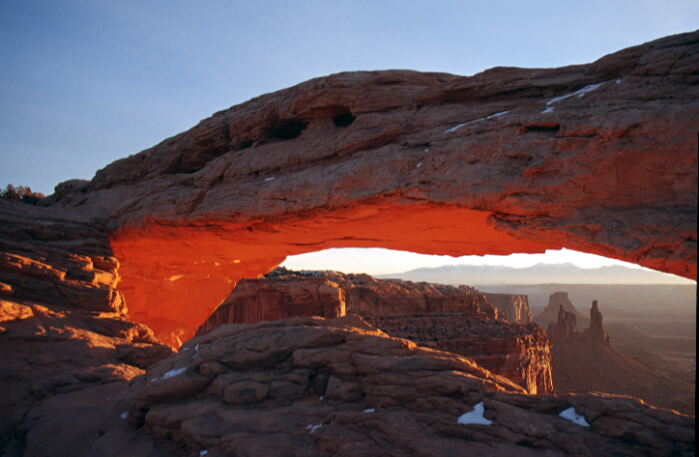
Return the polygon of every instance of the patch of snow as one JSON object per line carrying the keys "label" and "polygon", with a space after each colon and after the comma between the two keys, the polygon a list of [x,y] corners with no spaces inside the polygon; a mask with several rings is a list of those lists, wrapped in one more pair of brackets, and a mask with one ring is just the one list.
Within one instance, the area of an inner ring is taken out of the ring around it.
{"label": "patch of snow", "polygon": [[270,182],[276,179],[276,177],[268,177],[264,179],[264,182]]}
{"label": "patch of snow", "polygon": [[455,126],[444,131],[443,133],[452,133],[458,130],[467,125],[469,124],[467,123],[462,123]]}
{"label": "patch of snow", "polygon": [[620,84],[622,81],[622,79],[617,79],[615,82],[616,84]]}
{"label": "patch of snow", "polygon": [[595,90],[599,88],[603,83],[599,83],[595,84],[592,84],[584,87],[572,93],[556,97],[546,102],[547,107],[554,104],[571,97],[576,96],[579,98],[583,97],[586,94]]}
{"label": "patch of snow", "polygon": [[[496,113],[487,116],[463,123],[457,125],[451,128],[444,131],[443,133],[452,133],[462,128],[462,127],[470,125],[487,120],[495,119],[499,117],[503,116],[509,113],[509,111],[504,111]],[[427,150],[424,151],[427,152]]]}
{"label": "patch of snow", "polygon": [[310,425],[306,426],[305,430],[309,430],[309,433],[313,433],[324,425],[323,424],[322,422],[316,425]]}
{"label": "patch of snow", "polygon": [[320,396],[319,399],[320,401],[324,401],[325,397],[324,396]]}
{"label": "patch of snow", "polygon": [[121,413],[119,417],[123,420],[127,419],[128,415],[128,413],[129,412],[125,411]]}
{"label": "patch of snow", "polygon": [[426,147],[423,152],[429,152],[429,148],[427,147]]}
{"label": "patch of snow", "polygon": [[542,114],[549,113],[554,111],[554,107],[552,106],[547,106],[547,108],[543,111],[541,112]]}
{"label": "patch of snow", "polygon": [[422,166],[422,162],[419,162],[416,166],[416,168],[420,168]]}
{"label": "patch of snow", "polygon": [[488,119],[488,120],[497,118],[505,115],[509,113],[509,111],[502,111],[488,116],[484,119]]}
{"label": "patch of snow", "polygon": [[586,427],[590,427],[590,425],[587,421],[584,416],[577,413],[574,407],[571,406],[565,410],[560,413],[559,416],[576,424],[582,426]]}
{"label": "patch of snow", "polygon": [[170,370],[164,374],[160,377],[156,377],[152,379],[151,380],[150,382],[158,381],[163,379],[167,379],[172,377],[177,376],[183,373],[187,370],[187,367],[182,367],[182,368]]}
{"label": "patch of snow", "polygon": [[483,402],[479,402],[479,403],[475,405],[473,411],[463,414],[457,419],[457,423],[465,425],[472,424],[490,425],[494,422],[484,417],[484,406]]}
{"label": "patch of snow", "polygon": [[363,410],[363,413],[373,413],[375,412],[375,408],[367,408]]}
{"label": "patch of snow", "polygon": [[198,344],[196,344],[194,349],[196,353],[197,352],[198,352],[200,346],[199,342]]}
{"label": "patch of snow", "polygon": [[199,455],[201,457],[206,455],[207,453],[208,455],[208,450],[200,450]]}

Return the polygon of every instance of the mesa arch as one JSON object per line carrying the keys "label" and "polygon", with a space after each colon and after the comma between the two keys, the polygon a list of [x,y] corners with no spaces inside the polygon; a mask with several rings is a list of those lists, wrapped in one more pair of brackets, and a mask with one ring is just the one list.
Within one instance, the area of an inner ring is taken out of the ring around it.
{"label": "mesa arch", "polygon": [[138,154],[117,161],[98,172],[91,182],[70,181],[59,185],[48,203],[75,212],[81,219],[98,222],[109,230],[112,247],[120,262],[121,285],[132,319],[146,323],[171,345],[189,336],[240,279],[266,273],[290,255],[332,247],[383,247],[432,254],[505,254],[565,247],[616,258],[696,279],[697,135],[699,124],[699,31],[663,39],[617,52],[590,64],[551,69],[495,68],[471,77],[407,71],[350,72],[314,79],[221,111],[190,129]]}

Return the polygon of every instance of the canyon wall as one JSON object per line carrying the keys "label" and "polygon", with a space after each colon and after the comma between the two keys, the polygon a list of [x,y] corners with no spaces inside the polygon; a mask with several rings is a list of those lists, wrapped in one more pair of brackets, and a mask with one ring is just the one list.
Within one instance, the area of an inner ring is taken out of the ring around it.
{"label": "canyon wall", "polygon": [[511,322],[526,324],[532,322],[532,316],[528,296],[519,294],[488,293],[484,293],[485,298],[494,306],[498,309],[498,312],[501,319],[505,319]]}
{"label": "canyon wall", "polygon": [[699,111],[699,32],[691,32],[625,49],[588,64],[552,69],[495,68],[470,77],[407,71],[348,72],[317,78],[219,112],[190,129],[140,153],[119,160],[99,171],[92,181],[63,183],[43,204],[78,212],[82,220],[104,223],[121,266],[120,288],[128,303],[131,318],[146,323],[173,346],[189,337],[240,280],[269,272],[287,256],[332,247],[382,247],[431,254],[463,255],[535,252],[564,247],[621,259],[690,278],[696,278],[697,138]]}
{"label": "canyon wall", "polygon": [[[265,320],[276,320],[294,316],[310,316],[339,317],[347,313],[360,316],[390,335],[411,340],[422,346],[430,347],[466,356],[492,372],[508,378],[532,393],[551,393],[554,389],[551,372],[551,354],[548,339],[544,331],[535,324],[526,325],[499,319],[499,310],[490,303],[489,294],[483,294],[471,287],[421,283],[392,279],[377,279],[365,274],[346,274],[330,271],[308,271],[298,272],[278,268],[261,279],[241,281],[235,290],[198,330],[198,334],[204,334],[225,323],[253,323]],[[508,299],[498,295],[500,302],[523,304],[523,300],[515,295]]]}

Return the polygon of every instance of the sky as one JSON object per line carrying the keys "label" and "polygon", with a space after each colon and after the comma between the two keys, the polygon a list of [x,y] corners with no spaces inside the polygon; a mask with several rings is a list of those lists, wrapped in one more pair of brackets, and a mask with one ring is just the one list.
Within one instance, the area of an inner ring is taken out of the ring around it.
{"label": "sky", "polygon": [[366,273],[371,275],[401,273],[415,269],[454,265],[506,265],[517,268],[529,267],[538,263],[553,264],[572,263],[583,268],[596,268],[604,266],[618,265],[641,269],[638,265],[596,255],[566,249],[550,250],[540,254],[524,254],[451,257],[446,255],[428,255],[378,248],[333,248],[320,251],[288,257],[282,266],[296,270],[309,270],[328,269],[352,273]]}
{"label": "sky", "polygon": [[615,51],[665,36],[699,29],[699,2],[691,0],[584,1],[508,1],[328,0],[278,1],[90,0],[0,0],[0,184],[28,185],[35,191],[50,194],[57,183],[74,178],[91,179],[96,171],[119,158],[134,154],[191,127],[211,114],[264,93],[288,87],[314,77],[350,70],[409,69],[471,75],[495,66],[552,67],[590,62]]}

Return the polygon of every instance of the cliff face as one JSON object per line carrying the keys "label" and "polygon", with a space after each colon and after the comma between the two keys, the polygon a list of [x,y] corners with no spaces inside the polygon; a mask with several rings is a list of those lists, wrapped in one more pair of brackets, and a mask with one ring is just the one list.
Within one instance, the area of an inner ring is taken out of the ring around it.
{"label": "cliff face", "polygon": [[92,181],[61,186],[47,203],[79,212],[82,219],[106,222],[115,254],[121,264],[121,290],[128,301],[131,318],[148,324],[171,343],[186,339],[226,296],[237,281],[268,272],[290,255],[333,247],[381,247],[433,254],[506,254],[564,247],[614,257],[691,278],[696,278],[697,154],[696,132],[699,115],[699,31],[626,49],[588,64],[554,69],[496,68],[471,77],[404,71],[342,73],[312,80],[221,111],[190,129],[138,154],[119,160],[99,171]]}
{"label": "cliff face", "polygon": [[[411,340],[421,345],[451,352],[469,357],[487,369],[512,380],[532,393],[553,393],[550,360],[550,347],[545,333],[535,324],[526,325],[507,322],[499,319],[498,308],[494,307],[488,296],[471,287],[421,283],[399,280],[379,280],[365,274],[345,274],[331,271],[295,272],[280,268],[259,280],[244,280],[198,330],[199,335],[226,323],[249,323],[295,316],[342,316],[345,312],[361,316],[390,335]],[[520,303],[524,300],[497,296],[501,303]],[[326,288],[323,297],[318,291],[320,286]]]}
{"label": "cliff face", "polygon": [[502,319],[505,319],[511,322],[526,324],[532,322],[532,316],[527,295],[518,295],[495,293],[484,293],[485,298],[494,306],[498,309],[499,315]]}

